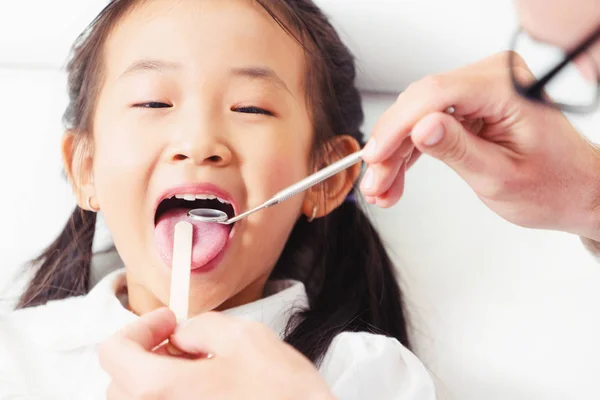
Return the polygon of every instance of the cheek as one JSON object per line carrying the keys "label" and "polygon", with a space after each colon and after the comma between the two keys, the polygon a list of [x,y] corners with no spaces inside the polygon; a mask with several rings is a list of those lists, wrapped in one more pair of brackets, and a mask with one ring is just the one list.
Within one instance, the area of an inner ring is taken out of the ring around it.
{"label": "cheek", "polygon": [[[310,170],[310,150],[312,142],[312,133],[309,127],[303,130],[291,129],[278,133],[279,137],[263,141],[256,141],[244,148],[245,161],[242,165],[243,178],[247,192],[246,208],[251,208],[259,205],[281,190],[307,176]],[[304,198],[304,194],[299,194],[281,204],[261,211],[249,217],[246,222],[242,240],[245,254],[254,254],[258,263],[250,268],[256,273],[257,269],[269,269],[274,265],[284,247],[288,237],[300,214]]]}
{"label": "cheek", "polygon": [[301,130],[279,130],[270,139],[251,141],[244,146],[242,172],[247,189],[249,206],[253,206],[263,202],[281,190],[307,176],[310,169],[310,151],[312,140],[312,134],[309,128]]}
{"label": "cheek", "polygon": [[135,265],[138,261],[135,254],[132,250],[144,246],[141,233],[152,220],[146,215],[147,209],[143,203],[147,196],[147,185],[153,163],[153,153],[151,149],[152,142],[140,140],[134,128],[125,124],[98,124],[95,132],[94,177],[96,194],[105,220],[121,256],[127,265]]}
{"label": "cheek", "polygon": [[157,127],[140,124],[133,112],[124,113],[108,108],[98,112],[99,117],[96,121],[94,128],[95,155],[94,168],[94,174],[99,197],[103,197],[106,202],[117,196],[126,203],[128,199],[134,198],[138,191],[145,190],[154,165],[159,153],[161,143],[158,142],[162,136],[152,130]]}
{"label": "cheek", "polygon": [[600,41],[599,39],[594,46],[592,46],[589,52],[592,63],[593,72],[595,75],[596,79],[600,78]]}
{"label": "cheek", "polygon": [[596,62],[591,56],[586,54],[586,55],[577,58],[574,62],[579,71],[583,77],[585,79],[590,82],[594,83],[597,79],[597,73]]}
{"label": "cheek", "polygon": [[303,178],[307,175],[308,169],[308,154],[299,150],[290,154],[282,154],[276,153],[271,155],[263,161],[263,172],[262,177],[270,194],[274,194]]}
{"label": "cheek", "polygon": [[152,149],[156,146],[155,139],[156,135],[152,132],[147,131],[143,132],[144,128],[137,123],[131,122],[124,118],[119,118],[114,118],[115,123],[105,124],[99,124],[95,138],[95,143],[97,155],[102,163],[97,166],[107,170],[117,170],[123,168],[127,170],[139,170],[147,164],[152,155]]}
{"label": "cheek", "polygon": [[95,144],[94,169],[94,177],[98,199],[104,209],[112,204],[117,197],[125,204],[141,187],[148,169],[148,155],[139,145],[139,141],[137,146],[131,141],[125,133],[118,130],[98,131],[98,139]]}

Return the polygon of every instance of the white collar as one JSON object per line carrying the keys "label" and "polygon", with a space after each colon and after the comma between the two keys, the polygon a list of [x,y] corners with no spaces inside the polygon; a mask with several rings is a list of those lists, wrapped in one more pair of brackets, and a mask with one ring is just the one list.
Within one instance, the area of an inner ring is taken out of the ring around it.
{"label": "white collar", "polygon": [[[135,314],[125,309],[115,293],[126,285],[125,269],[120,269],[106,276],[85,296],[76,297],[50,302],[44,306],[21,310],[13,313],[14,322],[25,322],[31,329],[32,339],[42,346],[58,350],[68,350],[101,343],[114,333],[138,318]],[[291,316],[298,311],[304,310],[309,306],[304,285],[299,281],[269,281],[265,288],[265,297],[257,301],[224,311],[224,313],[238,318],[260,322],[268,326],[282,338]]]}

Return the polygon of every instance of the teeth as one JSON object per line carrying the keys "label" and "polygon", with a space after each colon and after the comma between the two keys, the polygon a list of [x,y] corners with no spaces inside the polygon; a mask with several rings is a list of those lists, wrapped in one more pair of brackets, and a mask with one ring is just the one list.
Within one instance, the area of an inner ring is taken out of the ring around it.
{"label": "teeth", "polygon": [[220,203],[225,204],[229,204],[231,203],[214,195],[208,194],[178,194],[174,196],[174,197],[178,199],[182,199],[188,201],[195,201],[196,199],[201,200],[218,200]]}
{"label": "teeth", "polygon": [[192,194],[179,194],[175,195],[175,198],[180,199],[182,199],[188,201],[194,201],[196,200],[196,196]]}
{"label": "teeth", "polygon": [[204,200],[212,200],[216,199],[216,196],[212,195],[204,194],[199,194],[195,195],[196,200],[197,199]]}

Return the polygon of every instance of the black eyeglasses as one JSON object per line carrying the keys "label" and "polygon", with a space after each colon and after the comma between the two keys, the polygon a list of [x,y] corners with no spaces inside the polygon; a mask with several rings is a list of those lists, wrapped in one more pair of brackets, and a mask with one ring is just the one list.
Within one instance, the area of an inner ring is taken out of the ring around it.
{"label": "black eyeglasses", "polygon": [[[565,55],[562,51],[549,45],[538,42],[532,39],[521,29],[517,31],[512,42],[512,50],[509,59],[512,83],[516,91],[522,96],[532,101],[538,102],[567,112],[578,113],[586,113],[593,112],[600,103],[600,75],[598,67],[595,63],[591,66],[595,75],[595,80],[587,81],[575,70],[573,61],[585,53],[600,37],[600,25],[592,34],[574,49]],[[516,72],[516,53],[523,57],[536,76],[533,80],[522,81]],[[547,69],[547,61],[543,72],[538,75],[531,65],[546,58],[548,53],[560,60],[551,69]],[[529,46],[522,46],[527,40],[531,42]],[[540,56],[544,51],[546,55]],[[530,54],[529,58],[524,54]]]}

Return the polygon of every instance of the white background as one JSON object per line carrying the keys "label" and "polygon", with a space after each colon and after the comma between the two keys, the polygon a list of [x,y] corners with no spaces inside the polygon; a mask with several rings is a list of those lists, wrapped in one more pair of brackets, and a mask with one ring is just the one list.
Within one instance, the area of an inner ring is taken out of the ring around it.
{"label": "white background", "polygon": [[[511,226],[487,210],[456,175],[439,163],[425,158],[409,174],[404,200],[392,210],[371,210],[397,261],[409,299],[413,320],[416,350],[438,380],[440,399],[598,399],[600,392],[595,383],[600,373],[600,268],[575,237],[559,233],[531,231]],[[0,130],[4,144],[0,145],[0,175],[3,185],[0,201],[0,250],[4,256],[0,268],[0,289],[7,288],[6,298],[17,291],[14,278],[23,262],[48,244],[64,223],[73,203],[69,188],[62,179],[59,152],[62,113],[66,104],[65,78],[59,68],[64,65],[71,42],[100,9],[104,1],[53,0],[0,0]],[[366,132],[396,96],[374,92],[398,93],[409,83],[429,73],[457,67],[505,48],[517,23],[510,1],[443,0],[320,0],[321,4],[330,14],[359,59],[361,88],[365,91]],[[599,116],[575,120],[578,127],[591,138],[600,134]]]}

